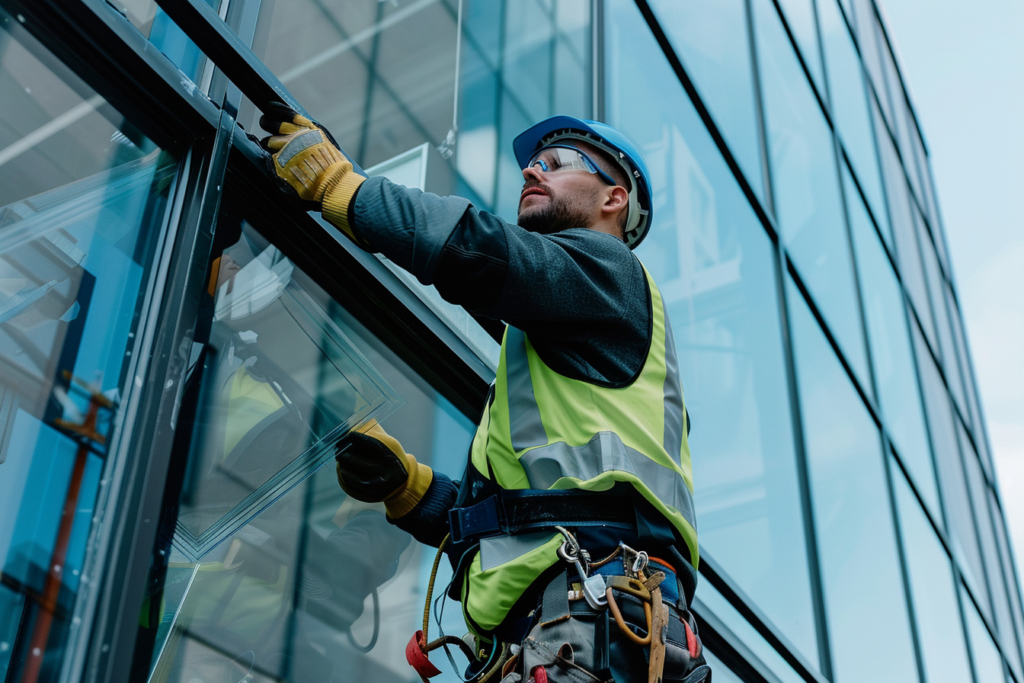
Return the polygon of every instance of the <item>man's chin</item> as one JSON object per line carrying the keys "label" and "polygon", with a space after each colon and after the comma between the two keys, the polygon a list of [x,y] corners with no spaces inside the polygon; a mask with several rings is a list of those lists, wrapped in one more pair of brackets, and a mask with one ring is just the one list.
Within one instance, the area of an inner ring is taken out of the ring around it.
{"label": "man's chin", "polygon": [[527,207],[520,209],[517,220],[518,225],[527,231],[545,234],[552,232],[553,227],[551,217],[548,212],[541,207]]}

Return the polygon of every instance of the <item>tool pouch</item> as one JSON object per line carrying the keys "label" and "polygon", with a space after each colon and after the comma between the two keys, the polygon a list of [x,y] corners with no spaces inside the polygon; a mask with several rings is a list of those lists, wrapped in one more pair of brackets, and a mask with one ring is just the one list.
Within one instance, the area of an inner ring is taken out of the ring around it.
{"label": "tool pouch", "polygon": [[[513,671],[507,671],[503,682],[539,683],[545,679],[553,683],[602,683],[606,681],[649,681],[651,648],[635,644],[624,636],[606,609],[594,610],[582,599],[569,600],[568,580],[565,573],[559,573],[545,590],[534,624],[524,640]],[[705,661],[693,618],[687,611],[682,617],[674,607],[662,602],[662,609],[667,613],[661,629],[665,639],[656,650],[656,657],[663,657],[662,680],[677,683],[711,683],[711,671]],[[622,594],[617,597],[624,621],[637,635],[646,636],[647,624],[642,601],[632,595]]]}

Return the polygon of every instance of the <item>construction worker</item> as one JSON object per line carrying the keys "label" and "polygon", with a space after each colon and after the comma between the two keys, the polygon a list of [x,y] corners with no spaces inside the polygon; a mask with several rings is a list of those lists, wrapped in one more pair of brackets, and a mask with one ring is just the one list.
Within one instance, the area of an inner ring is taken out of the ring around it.
{"label": "construction worker", "polygon": [[[641,154],[621,133],[603,123],[559,115],[530,127],[512,145],[524,179],[516,226],[457,197],[440,197],[357,173],[326,129],[283,105],[271,105],[261,120],[269,169],[284,191],[311,203],[359,247],[382,254],[472,313],[507,322],[497,369],[460,483],[420,463],[377,424],[348,435],[338,445],[337,470],[341,487],[355,499],[384,502],[390,521],[422,542],[446,551],[456,573],[448,594],[460,601],[475,645],[467,674],[479,681],[660,681],[711,682],[689,605],[695,589],[698,558],[686,416],[671,330],[659,289],[631,251],[645,238],[652,220],[651,184]],[[436,672],[424,655],[439,644],[417,634],[406,655],[423,678]]]}

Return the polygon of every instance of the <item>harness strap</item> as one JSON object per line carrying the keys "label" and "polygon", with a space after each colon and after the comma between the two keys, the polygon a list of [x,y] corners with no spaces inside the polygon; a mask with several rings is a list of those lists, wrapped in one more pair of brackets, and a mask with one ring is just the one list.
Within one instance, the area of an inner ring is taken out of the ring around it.
{"label": "harness strap", "polygon": [[561,490],[553,491],[526,489],[501,491],[472,506],[453,508],[449,513],[452,540],[457,544],[472,542],[492,536],[514,534],[537,529],[548,529],[555,526],[586,527],[615,527],[636,533],[637,525],[635,508],[630,496],[574,490]]}

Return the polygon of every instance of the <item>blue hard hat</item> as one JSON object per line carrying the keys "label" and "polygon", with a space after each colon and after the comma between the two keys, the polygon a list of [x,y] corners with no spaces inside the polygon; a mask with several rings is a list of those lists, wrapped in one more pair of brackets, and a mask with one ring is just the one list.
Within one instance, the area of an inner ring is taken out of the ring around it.
{"label": "blue hard hat", "polygon": [[539,149],[554,142],[575,139],[589,143],[603,150],[620,164],[632,181],[625,233],[626,244],[632,249],[639,245],[648,232],[652,218],[652,195],[647,167],[637,147],[619,131],[604,123],[567,116],[554,116],[538,123],[519,134],[513,141],[513,150],[520,167],[524,168]]}

